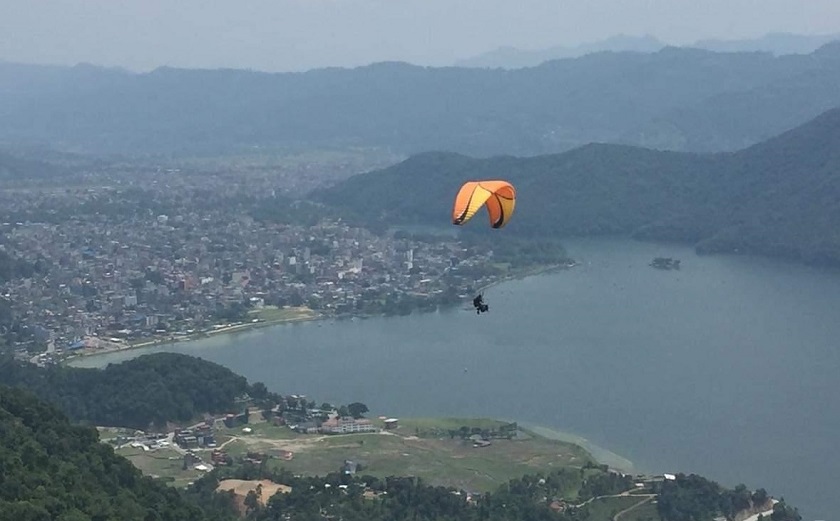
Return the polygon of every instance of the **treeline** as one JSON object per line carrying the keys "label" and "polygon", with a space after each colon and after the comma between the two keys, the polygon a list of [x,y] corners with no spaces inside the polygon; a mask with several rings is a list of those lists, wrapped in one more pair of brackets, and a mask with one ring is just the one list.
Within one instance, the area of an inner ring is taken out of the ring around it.
{"label": "treeline", "polygon": [[98,435],[95,428],[71,425],[64,414],[25,391],[0,386],[0,515],[1,520],[32,521],[52,520],[67,521],[111,520],[132,521],[175,521],[226,520],[234,518],[224,510],[207,511],[185,499],[179,492],[160,481],[145,476],[126,459],[116,455],[110,447],[98,441]]}
{"label": "treeline", "polygon": [[[709,520],[720,515],[731,521],[740,512],[750,509],[762,511],[770,509],[770,499],[764,488],[751,492],[742,484],[733,489],[725,489],[715,482],[693,474],[689,475],[678,474],[674,480],[666,480],[656,488],[658,513],[664,521],[690,521]],[[772,521],[801,521],[801,517],[796,510],[781,501],[773,506]]]}
{"label": "treeline", "polygon": [[[230,494],[213,494],[220,481],[226,479],[260,480],[265,479],[291,486],[291,493],[278,493],[270,498],[257,498],[253,491],[244,500],[248,521],[301,520],[331,518],[348,520],[393,521],[414,520],[467,521],[490,520],[498,521],[531,520],[576,521],[577,517],[573,506],[563,513],[550,509],[551,502],[566,496],[582,503],[593,497],[620,493],[633,487],[632,478],[612,473],[596,466],[579,469],[568,468],[544,474],[526,475],[502,485],[492,492],[468,498],[467,492],[450,487],[434,486],[417,477],[395,477],[379,478],[374,476],[332,473],[322,477],[303,477],[281,469],[273,469],[263,465],[246,464],[238,467],[222,467],[201,478],[188,492],[201,503],[215,502],[231,509]],[[257,499],[268,500],[264,507]]]}
{"label": "treeline", "polygon": [[475,426],[463,425],[456,429],[430,428],[416,428],[415,433],[418,437],[425,438],[439,438],[447,435],[451,439],[466,439],[471,437],[477,435],[485,439],[498,438],[512,439],[517,436],[518,426],[516,422],[502,424],[496,427],[484,428]]}
{"label": "treeline", "polygon": [[[246,379],[219,365],[195,357],[171,353],[158,353],[143,356],[118,364],[111,364],[103,369],[78,368],[56,365],[41,368],[6,356],[0,359],[0,383],[29,390],[42,399],[56,405],[74,421],[88,424],[127,427],[146,430],[153,427],[164,428],[167,422],[187,422],[205,413],[237,412],[243,408],[238,398],[247,398],[251,389]],[[257,394],[266,392],[261,385]]]}

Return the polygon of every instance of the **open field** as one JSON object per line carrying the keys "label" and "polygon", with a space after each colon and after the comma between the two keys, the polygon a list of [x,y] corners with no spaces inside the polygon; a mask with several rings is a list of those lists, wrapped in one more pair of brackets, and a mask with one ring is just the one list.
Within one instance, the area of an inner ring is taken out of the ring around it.
{"label": "open field", "polygon": [[[584,508],[588,514],[583,518],[587,521],[610,521],[620,512],[642,502],[646,499],[636,496],[621,496],[619,497],[606,497],[598,498],[587,504]],[[619,517],[619,521],[627,521],[637,509],[634,509]],[[655,512],[655,504],[654,507],[654,516],[651,518],[658,521],[659,517]],[[634,518],[640,521],[645,518]],[[644,508],[644,505],[638,508]]]}
{"label": "open field", "polygon": [[173,486],[182,487],[203,475],[205,473],[191,467],[185,470],[183,468],[183,456],[174,449],[162,448],[152,451],[145,451],[139,448],[127,447],[115,450],[116,454],[126,457],[130,461],[145,474],[158,477],[170,479]]}
{"label": "open field", "polygon": [[[578,467],[592,460],[588,453],[578,446],[565,442],[522,433],[512,440],[502,439],[492,440],[491,446],[475,448],[469,440],[451,439],[448,434],[432,436],[432,432],[445,432],[465,426],[486,429],[497,428],[505,423],[493,420],[428,419],[401,419],[399,428],[393,432],[335,435],[297,435],[285,427],[276,427],[266,423],[251,425],[253,433],[243,434],[240,428],[225,434],[234,437],[223,448],[233,456],[240,456],[249,451],[262,452],[274,457],[270,464],[301,474],[320,475],[339,471],[345,460],[350,460],[362,465],[359,473],[383,477],[391,475],[410,475],[420,477],[431,484],[453,486],[475,491],[488,491],[510,479],[527,473],[544,472],[568,466]],[[292,460],[284,460],[280,457],[285,450],[293,453]]]}
{"label": "open field", "polygon": [[660,517],[657,510],[657,505],[652,499],[646,502],[621,515],[618,519],[618,521],[659,521]]}
{"label": "open field", "polygon": [[267,322],[274,323],[288,321],[295,321],[316,318],[316,313],[310,309],[305,307],[299,307],[279,308],[276,306],[265,306],[263,308],[249,311],[249,316]]}

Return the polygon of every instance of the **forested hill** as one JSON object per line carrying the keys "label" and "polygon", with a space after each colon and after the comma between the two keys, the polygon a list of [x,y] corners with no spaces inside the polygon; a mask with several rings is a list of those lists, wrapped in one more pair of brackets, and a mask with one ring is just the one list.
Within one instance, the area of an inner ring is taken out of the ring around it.
{"label": "forested hill", "polygon": [[[355,176],[332,188],[314,193],[312,197],[372,221],[450,225],[451,205],[459,185],[469,179],[504,178],[516,184],[518,200],[515,217],[505,229],[491,231],[500,235],[535,237],[610,234],[634,234],[641,238],[674,240],[694,243],[703,251],[739,251],[782,256],[807,262],[840,264],[840,164],[840,109],[834,109],[799,127],[770,140],[735,153],[708,155],[656,151],[619,145],[592,144],[561,154],[525,158],[503,157],[476,159],[450,153],[429,153],[418,155],[387,169]],[[481,213],[463,229],[468,233],[487,233],[486,216]]]}
{"label": "forested hill", "polygon": [[190,356],[171,353],[158,353],[143,356],[117,364],[110,364],[104,369],[87,369],[62,366],[50,366],[42,368],[7,357],[0,358],[0,384],[27,389],[42,399],[56,405],[73,420],[90,424],[148,429],[152,424],[162,427],[168,422],[187,422],[205,413],[219,413],[238,412],[242,407],[236,400],[252,391],[245,378],[220,365]]}
{"label": "forested hill", "polygon": [[[215,494],[221,476],[242,479],[271,478],[274,482],[291,485],[291,493],[277,493],[262,507],[257,500],[245,511],[245,521],[263,521],[333,519],[380,521],[426,520],[430,521],[535,520],[573,521],[581,519],[606,520],[606,514],[595,507],[601,495],[613,500],[616,494],[635,488],[633,477],[607,472],[606,466],[556,469],[511,480],[492,493],[474,496],[470,502],[463,491],[427,485],[420,478],[391,476],[384,479],[335,472],[323,477],[304,477],[270,465],[238,464],[232,467],[218,466],[183,493],[159,480],[144,475],[126,459],[115,454],[110,446],[100,442],[95,428],[72,425],[56,407],[44,403],[28,392],[0,385],[0,520],[38,521],[43,520],[75,521],[90,520],[113,521],[223,521],[235,519],[230,496]],[[742,485],[731,491],[696,475],[678,475],[672,482],[654,483],[649,493],[657,493],[657,508],[647,510],[647,517],[671,521],[712,518],[722,514],[732,520],[747,508],[768,505],[769,499],[763,488],[752,492]],[[802,521],[797,511],[781,502],[773,507],[772,521]],[[582,506],[560,513],[552,509],[565,503],[551,498],[570,494]],[[642,507],[652,496],[624,497]],[[377,497],[363,500],[362,491],[369,490]]]}
{"label": "forested hill", "polygon": [[99,152],[221,153],[259,146],[303,147],[332,146],[388,147],[403,154],[442,149],[482,156],[503,153],[528,155],[564,151],[589,142],[620,142],[678,150],[733,150],[793,127],[840,103],[840,44],[828,44],[810,54],[775,57],[769,53],[725,53],[668,47],[654,53],[608,52],[552,61],[519,70],[417,67],[402,63],[381,63],[353,69],[322,69],[301,73],[272,74],[237,70],[190,70],[162,68],[143,75],[92,67],[42,67],[0,63],[0,141],[20,143],[49,143],[65,149]]}
{"label": "forested hill", "polygon": [[97,520],[172,520],[185,521],[211,519],[202,509],[189,503],[174,489],[159,481],[146,477],[125,458],[115,455],[112,448],[99,442],[96,430],[92,427],[73,426],[54,406],[45,404],[27,392],[0,386],[0,505],[0,520],[61,520],[66,521]]}

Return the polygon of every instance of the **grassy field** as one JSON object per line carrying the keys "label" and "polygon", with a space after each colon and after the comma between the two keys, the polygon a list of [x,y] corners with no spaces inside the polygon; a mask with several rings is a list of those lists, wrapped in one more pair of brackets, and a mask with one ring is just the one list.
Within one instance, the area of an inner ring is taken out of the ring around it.
{"label": "grassy field", "polygon": [[[581,518],[587,521],[611,521],[615,515],[624,510],[643,501],[644,498],[629,496],[621,497],[607,497],[596,499],[591,502],[584,507],[587,513]],[[619,521],[628,521],[631,515],[636,509],[629,511],[626,515],[620,517]]]}
{"label": "grassy field", "polygon": [[[246,437],[254,439],[279,440],[283,440],[296,439],[305,437],[305,435],[298,434],[286,427],[278,427],[266,422],[252,422],[246,426],[253,431],[249,434],[245,434],[242,430],[245,426],[241,426],[230,429],[224,428],[216,430],[216,436],[217,440],[221,437],[224,439],[228,437]],[[252,414],[252,418],[258,415],[260,413]]]}
{"label": "grassy field", "polygon": [[[506,422],[487,419],[430,418],[400,419],[399,429],[377,433],[334,435],[309,435],[297,434],[288,428],[261,421],[256,421],[248,425],[252,432],[244,434],[242,425],[232,429],[219,429],[216,433],[217,442],[224,445],[223,450],[235,458],[250,452],[260,452],[272,456],[268,465],[285,468],[297,474],[322,475],[340,470],[346,459],[362,465],[359,473],[380,477],[395,476],[417,476],[434,485],[453,486],[476,492],[489,491],[513,478],[566,467],[580,467],[593,458],[580,446],[568,442],[546,438],[527,431],[519,431],[514,439],[493,439],[490,446],[475,448],[471,441],[449,436],[448,431],[463,427],[497,430]],[[128,448],[119,450],[145,473],[174,478],[176,485],[185,484],[199,476],[200,472],[193,469],[182,470],[182,458],[167,459],[178,455],[169,449],[147,452]],[[209,460],[209,451],[198,451],[205,460]],[[294,454],[291,460],[283,459],[287,452]],[[384,424],[379,419],[373,422],[381,428]],[[257,420],[258,414],[251,415]]]}
{"label": "grassy field", "polygon": [[101,441],[107,441],[115,439],[119,436],[125,433],[128,429],[115,428],[107,427],[97,427],[98,434]]}
{"label": "grassy field", "polygon": [[656,503],[649,500],[648,502],[636,508],[634,508],[620,517],[618,521],[660,521],[660,517],[658,513]]}
{"label": "grassy field", "polygon": [[282,467],[299,474],[319,475],[339,471],[345,459],[357,462],[362,466],[360,473],[383,477],[394,475],[410,475],[420,477],[431,484],[454,486],[474,491],[490,490],[514,477],[570,466],[578,467],[591,460],[588,453],[576,445],[526,434],[511,440],[493,440],[489,447],[474,448],[472,442],[433,433],[445,433],[463,426],[493,429],[505,424],[496,420],[423,419],[400,419],[400,426],[395,432],[340,435],[298,435],[283,427],[277,427],[264,423],[251,425],[253,433],[243,434],[240,427],[228,433],[236,438],[225,446],[225,450],[235,457],[250,451],[260,452],[279,457],[283,451],[291,451],[294,455],[292,460],[272,459],[270,464]]}
{"label": "grassy field", "polygon": [[193,468],[183,469],[183,456],[173,449],[163,448],[148,452],[138,448],[127,447],[114,451],[118,454],[127,458],[146,475],[172,479],[173,486],[182,487],[202,476],[203,472]]}
{"label": "grassy field", "polygon": [[276,306],[266,306],[260,309],[249,311],[249,317],[259,319],[268,322],[278,322],[295,320],[299,320],[307,318],[312,318],[316,315],[311,309],[304,307],[294,308],[296,307],[284,308],[279,308]]}

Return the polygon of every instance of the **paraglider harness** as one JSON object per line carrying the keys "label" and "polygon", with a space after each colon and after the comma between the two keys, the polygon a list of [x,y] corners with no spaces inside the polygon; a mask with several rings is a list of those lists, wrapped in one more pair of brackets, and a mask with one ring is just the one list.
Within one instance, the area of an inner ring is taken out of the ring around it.
{"label": "paraglider harness", "polygon": [[479,313],[486,312],[489,310],[489,306],[483,302],[483,298],[482,294],[478,294],[473,300],[473,304],[476,309],[478,315]]}

